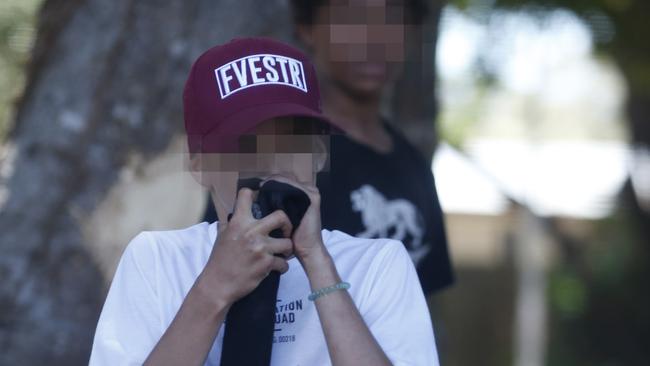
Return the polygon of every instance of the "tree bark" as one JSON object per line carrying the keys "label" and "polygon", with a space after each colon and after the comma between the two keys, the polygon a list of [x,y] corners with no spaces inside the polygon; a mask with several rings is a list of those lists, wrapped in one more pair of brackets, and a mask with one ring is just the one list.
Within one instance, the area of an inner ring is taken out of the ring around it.
{"label": "tree bark", "polygon": [[216,1],[90,0],[70,2],[52,0],[45,2],[39,22],[39,32],[25,95],[20,105],[10,143],[13,150],[12,173],[7,184],[8,197],[0,214],[1,251],[0,264],[0,364],[87,364],[95,325],[103,299],[103,279],[81,233],[79,222],[92,212],[103,199],[131,154],[137,153],[151,158],[167,147],[173,135],[182,131],[181,92],[192,60],[209,47],[238,36],[262,34],[286,38],[287,29],[274,26],[290,22],[285,1],[265,1],[263,8],[257,1]]}
{"label": "tree bark", "polygon": [[446,1],[442,0],[428,0],[429,12],[422,25],[422,29],[412,41],[411,48],[406,60],[403,74],[393,90],[389,104],[391,108],[391,120],[406,136],[413,145],[423,154],[427,161],[431,162],[438,140],[435,121],[438,111],[438,105],[436,97],[436,69],[435,65],[438,30],[442,9]]}

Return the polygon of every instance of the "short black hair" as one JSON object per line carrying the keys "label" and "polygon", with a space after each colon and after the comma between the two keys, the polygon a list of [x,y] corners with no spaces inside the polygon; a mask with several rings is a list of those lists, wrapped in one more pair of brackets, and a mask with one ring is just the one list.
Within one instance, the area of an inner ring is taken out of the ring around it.
{"label": "short black hair", "polygon": [[[328,4],[328,0],[291,0],[293,19],[295,24],[312,26],[315,21],[316,14],[319,8]],[[421,24],[423,20],[429,13],[429,8],[426,0],[404,0],[404,8],[407,9],[410,16],[409,20],[416,24]]]}

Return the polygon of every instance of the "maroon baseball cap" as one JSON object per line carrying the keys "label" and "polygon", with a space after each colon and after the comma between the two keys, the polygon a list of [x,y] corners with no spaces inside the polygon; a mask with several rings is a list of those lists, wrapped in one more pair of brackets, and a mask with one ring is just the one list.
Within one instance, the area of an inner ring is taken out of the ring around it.
{"label": "maroon baseball cap", "polygon": [[333,131],[340,132],[322,113],[320,106],[320,95],[315,69],[304,53],[290,46],[268,38],[237,38],[225,44],[213,47],[201,55],[193,64],[184,89],[184,119],[190,152],[216,153],[237,152],[237,138],[264,121],[275,117],[290,116],[312,117],[330,124]]}

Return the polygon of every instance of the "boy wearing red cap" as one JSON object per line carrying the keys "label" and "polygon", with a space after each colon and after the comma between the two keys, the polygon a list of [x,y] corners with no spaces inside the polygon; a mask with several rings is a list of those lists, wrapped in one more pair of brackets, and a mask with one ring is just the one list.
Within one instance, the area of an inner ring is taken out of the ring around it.
{"label": "boy wearing red cap", "polygon": [[[274,271],[281,272],[275,307],[275,325],[270,365],[314,365],[337,364],[372,365],[436,365],[438,361],[433,332],[421,287],[409,255],[399,241],[387,239],[358,239],[338,231],[323,230],[320,221],[320,195],[314,184],[316,174],[325,166],[327,159],[327,139],[316,131],[324,124],[336,130],[321,114],[317,81],[313,67],[300,51],[268,39],[239,39],[208,50],[194,63],[184,91],[185,122],[193,172],[202,184],[210,188],[219,217],[229,219],[209,224],[205,222],[182,230],[142,232],[129,243],[120,261],[97,326],[90,365],[149,364],[217,365],[223,362],[224,332],[235,323],[223,322],[236,303],[251,293]],[[301,220],[295,226],[284,211],[277,210],[263,217],[257,217],[255,192],[247,188],[237,189],[238,179],[260,177],[262,187],[271,180],[287,184],[305,193],[309,203]],[[247,345],[248,352],[256,352],[257,343]],[[270,232],[281,229],[281,237],[271,237]]]}

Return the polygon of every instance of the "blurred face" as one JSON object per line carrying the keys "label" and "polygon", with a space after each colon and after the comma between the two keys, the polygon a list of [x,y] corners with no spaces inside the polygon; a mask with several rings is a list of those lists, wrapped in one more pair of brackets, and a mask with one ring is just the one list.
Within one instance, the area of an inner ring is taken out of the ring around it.
{"label": "blurred face", "polygon": [[410,27],[405,24],[405,9],[402,0],[332,0],[317,10],[314,24],[310,26],[298,26],[298,34],[302,41],[311,49],[317,69],[326,80],[358,98],[378,98],[386,86],[396,79],[400,72],[405,53],[405,39]]}
{"label": "blurred face", "polygon": [[204,186],[218,187],[223,186],[232,187],[237,179],[256,177],[263,178],[276,174],[286,175],[300,181],[313,183],[317,172],[324,169],[327,158],[329,140],[327,135],[318,135],[309,120],[299,120],[289,117],[271,119],[257,125],[255,129],[239,138],[239,148],[237,153],[202,154],[193,158],[192,166],[200,175],[199,179]]}

